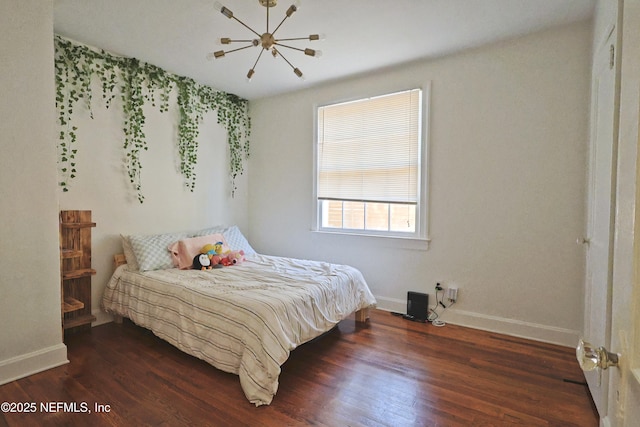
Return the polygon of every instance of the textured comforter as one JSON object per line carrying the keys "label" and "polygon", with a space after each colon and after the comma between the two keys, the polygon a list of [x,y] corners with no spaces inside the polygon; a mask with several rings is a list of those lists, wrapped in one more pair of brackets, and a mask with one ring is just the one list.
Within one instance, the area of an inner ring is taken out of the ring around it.
{"label": "textured comforter", "polygon": [[355,311],[371,306],[376,303],[361,273],[353,267],[305,260],[255,255],[239,265],[206,271],[173,269],[142,272],[130,272],[125,265],[118,267],[105,289],[102,304],[105,311],[127,317],[137,324],[153,331],[156,335],[189,354],[204,360],[221,370],[239,375],[241,386],[248,400],[256,405],[269,404],[277,391],[280,368],[293,349],[327,331]]}

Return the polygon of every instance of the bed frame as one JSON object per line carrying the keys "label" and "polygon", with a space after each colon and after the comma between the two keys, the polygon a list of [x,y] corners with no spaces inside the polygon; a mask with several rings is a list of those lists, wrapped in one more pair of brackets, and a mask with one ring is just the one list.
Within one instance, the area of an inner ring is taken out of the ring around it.
{"label": "bed frame", "polygon": [[[366,323],[369,319],[369,308],[365,308],[355,312],[355,321],[358,323]],[[124,254],[120,253],[114,255],[114,269],[121,265],[126,264],[126,259]],[[123,318],[119,315],[115,315],[113,320],[117,323],[123,323]]]}

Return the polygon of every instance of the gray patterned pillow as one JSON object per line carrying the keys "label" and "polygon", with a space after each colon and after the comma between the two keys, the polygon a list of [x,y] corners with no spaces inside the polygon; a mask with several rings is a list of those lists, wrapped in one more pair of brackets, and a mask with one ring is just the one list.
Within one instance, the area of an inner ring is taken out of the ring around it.
{"label": "gray patterned pillow", "polygon": [[121,235],[121,239],[124,253],[127,263],[129,270],[134,271],[139,271],[138,263],[130,241],[130,236],[126,235]]}
{"label": "gray patterned pillow", "polygon": [[234,225],[224,230],[222,234],[227,242],[228,246],[233,250],[243,250],[246,255],[253,255],[257,252],[251,247],[249,243],[243,235],[238,227]]}
{"label": "gray patterned pillow", "polygon": [[190,233],[190,237],[196,237],[205,236],[213,234],[221,234],[228,227],[221,225],[217,225],[219,226],[214,226],[212,227],[199,230]]}
{"label": "gray patterned pillow", "polygon": [[146,236],[140,235],[128,236],[140,271],[145,271],[174,268],[173,261],[168,246],[174,242],[188,237],[188,233],[171,233],[167,234],[148,235]]}

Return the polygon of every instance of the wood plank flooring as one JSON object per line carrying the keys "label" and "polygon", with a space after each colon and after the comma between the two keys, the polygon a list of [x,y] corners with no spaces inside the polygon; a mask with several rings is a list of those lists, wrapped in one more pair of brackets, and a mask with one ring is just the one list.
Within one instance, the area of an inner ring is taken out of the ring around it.
{"label": "wood plank flooring", "polygon": [[102,325],[67,339],[70,364],[0,386],[0,401],[18,404],[36,403],[36,413],[0,413],[0,426],[306,426],[510,426],[598,426],[598,421],[573,349],[450,325],[443,327],[411,322],[379,310],[372,310],[371,319],[366,325],[358,325],[352,317],[321,337],[296,349],[282,368],[279,390],[270,406],[255,407],[246,400],[237,376],[219,371],[201,360],[189,356],[132,323]]}

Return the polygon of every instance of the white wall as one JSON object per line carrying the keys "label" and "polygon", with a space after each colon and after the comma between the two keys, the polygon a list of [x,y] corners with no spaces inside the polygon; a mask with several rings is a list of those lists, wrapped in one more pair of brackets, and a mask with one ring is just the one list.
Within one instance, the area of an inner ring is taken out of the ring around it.
{"label": "white wall", "polygon": [[[586,22],[434,60],[426,61],[296,93],[252,101],[253,122],[249,208],[250,232],[255,249],[264,253],[318,259],[351,264],[363,272],[381,308],[404,311],[408,290],[432,294],[436,282],[460,287],[459,302],[441,318],[455,323],[574,346],[582,324],[583,280],[583,252],[575,239],[583,234],[589,106],[591,22]],[[428,250],[409,248],[388,239],[327,235],[311,232],[314,106],[322,104],[425,85],[432,83],[429,147],[430,236],[432,241]]]}
{"label": "white wall", "polygon": [[184,187],[182,177],[179,173],[176,143],[178,110],[173,92],[169,112],[161,113],[154,107],[145,108],[146,119],[145,132],[149,149],[142,154],[142,189],[145,199],[143,204],[139,203],[127,177],[122,160],[123,154],[122,112],[120,102],[115,102],[108,110],[104,105],[99,82],[94,80],[93,120],[88,112],[80,108],[74,119],[78,126],[77,161],[78,177],[71,181],[69,192],[62,192],[59,188],[60,209],[90,209],[96,226],[92,231],[92,266],[97,272],[92,281],[92,310],[98,318],[96,325],[111,319],[100,310],[100,302],[105,287],[113,271],[113,254],[122,252],[120,234],[150,234],[197,229],[220,224],[237,224],[243,231],[247,230],[247,183],[248,171],[235,182],[238,188],[233,199],[228,171],[227,133],[218,123],[215,111],[206,115],[200,130],[196,188],[193,193]]}
{"label": "white wall", "polygon": [[62,344],[61,327],[58,236],[58,215],[56,191],[55,147],[52,143],[54,117],[53,48],[52,32],[53,25],[52,2],[39,0],[10,0],[0,2],[0,130],[1,154],[0,159],[0,275],[0,384],[67,362],[66,347]]}

